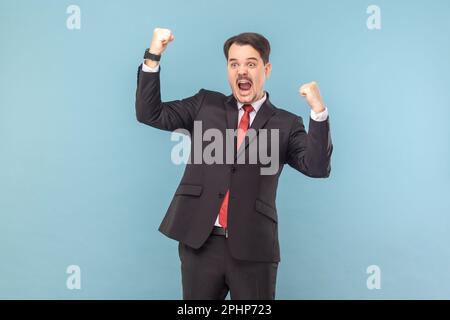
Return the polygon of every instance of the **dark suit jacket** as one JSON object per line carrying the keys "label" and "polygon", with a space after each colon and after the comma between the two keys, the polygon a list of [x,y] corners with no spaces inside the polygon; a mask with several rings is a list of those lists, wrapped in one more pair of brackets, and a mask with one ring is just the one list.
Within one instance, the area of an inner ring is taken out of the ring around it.
{"label": "dark suit jacket", "polygon": [[[286,163],[309,177],[320,178],[328,177],[330,173],[330,163],[333,146],[331,141],[329,120],[318,122],[310,119],[309,134],[305,130],[302,118],[294,114],[274,106],[268,97],[259,110],[250,128],[259,129],[279,129],[279,168],[275,175],[260,175],[260,169],[265,166],[258,160],[258,164],[239,164],[235,155],[233,164],[208,164],[187,164],[182,178],[159,229],[165,235],[194,248],[200,248],[211,233],[226,191],[230,190],[228,213],[228,244],[233,257],[244,260],[276,262],[280,260],[278,236],[278,218],[276,206],[276,194],[279,177]],[[194,121],[202,121],[203,131],[210,128],[217,128],[225,135],[225,129],[236,129],[238,125],[238,114],[237,103],[233,95],[226,96],[221,93],[202,89],[194,96],[181,100],[162,102],[160,91],[160,72],[152,73],[143,72],[139,65],[136,96],[136,116],[138,121],[159,129],[171,131],[181,128],[189,131],[194,142],[193,129]],[[247,138],[240,149],[245,151],[242,156],[248,157],[249,142]],[[191,143],[191,156],[193,153],[194,143]],[[211,143],[203,142],[202,148]]]}

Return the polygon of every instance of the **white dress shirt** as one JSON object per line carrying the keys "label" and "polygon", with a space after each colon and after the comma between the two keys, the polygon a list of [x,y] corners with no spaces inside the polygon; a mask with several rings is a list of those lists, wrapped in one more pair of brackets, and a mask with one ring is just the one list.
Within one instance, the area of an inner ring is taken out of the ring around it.
{"label": "white dress shirt", "polygon": [[[260,99],[252,103],[251,104],[254,110],[249,113],[250,121],[249,126],[251,125],[257,113],[267,97],[266,93],[264,93],[264,96]],[[325,110],[319,113],[316,113],[311,109],[310,114],[312,120],[321,122],[326,120],[329,114],[326,107]],[[159,72],[159,63],[155,68],[150,67],[143,63],[142,66],[142,71],[147,72]],[[242,108],[244,104],[238,101],[237,103],[237,107],[239,111],[238,118],[238,125],[244,113],[244,109]],[[215,226],[221,227],[219,220],[219,215],[218,215],[215,222]]]}

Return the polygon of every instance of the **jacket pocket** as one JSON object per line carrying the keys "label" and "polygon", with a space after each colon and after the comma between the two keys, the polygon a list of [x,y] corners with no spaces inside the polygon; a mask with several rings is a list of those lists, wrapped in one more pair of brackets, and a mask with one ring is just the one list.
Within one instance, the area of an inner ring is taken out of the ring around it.
{"label": "jacket pocket", "polygon": [[256,199],[255,206],[256,211],[266,216],[271,219],[275,222],[277,223],[277,214],[276,209],[275,209],[262,201],[258,199]]}
{"label": "jacket pocket", "polygon": [[202,192],[202,186],[200,185],[180,184],[177,189],[175,193],[175,195],[185,195],[200,196]]}

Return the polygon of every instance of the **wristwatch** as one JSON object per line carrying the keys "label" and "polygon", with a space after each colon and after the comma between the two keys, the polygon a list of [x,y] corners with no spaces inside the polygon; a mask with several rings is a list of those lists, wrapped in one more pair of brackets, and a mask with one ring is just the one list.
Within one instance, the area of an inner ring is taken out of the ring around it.
{"label": "wristwatch", "polygon": [[154,61],[160,61],[161,57],[161,55],[156,55],[149,52],[149,48],[147,48],[144,55],[144,59],[148,59]]}

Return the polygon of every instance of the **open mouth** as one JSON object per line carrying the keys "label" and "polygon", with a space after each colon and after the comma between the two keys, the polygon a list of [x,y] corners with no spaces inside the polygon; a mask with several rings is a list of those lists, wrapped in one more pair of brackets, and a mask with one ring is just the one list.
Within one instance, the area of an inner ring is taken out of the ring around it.
{"label": "open mouth", "polygon": [[246,93],[251,89],[252,85],[251,81],[247,79],[240,79],[242,80],[238,80],[237,84],[239,89],[242,93]]}

